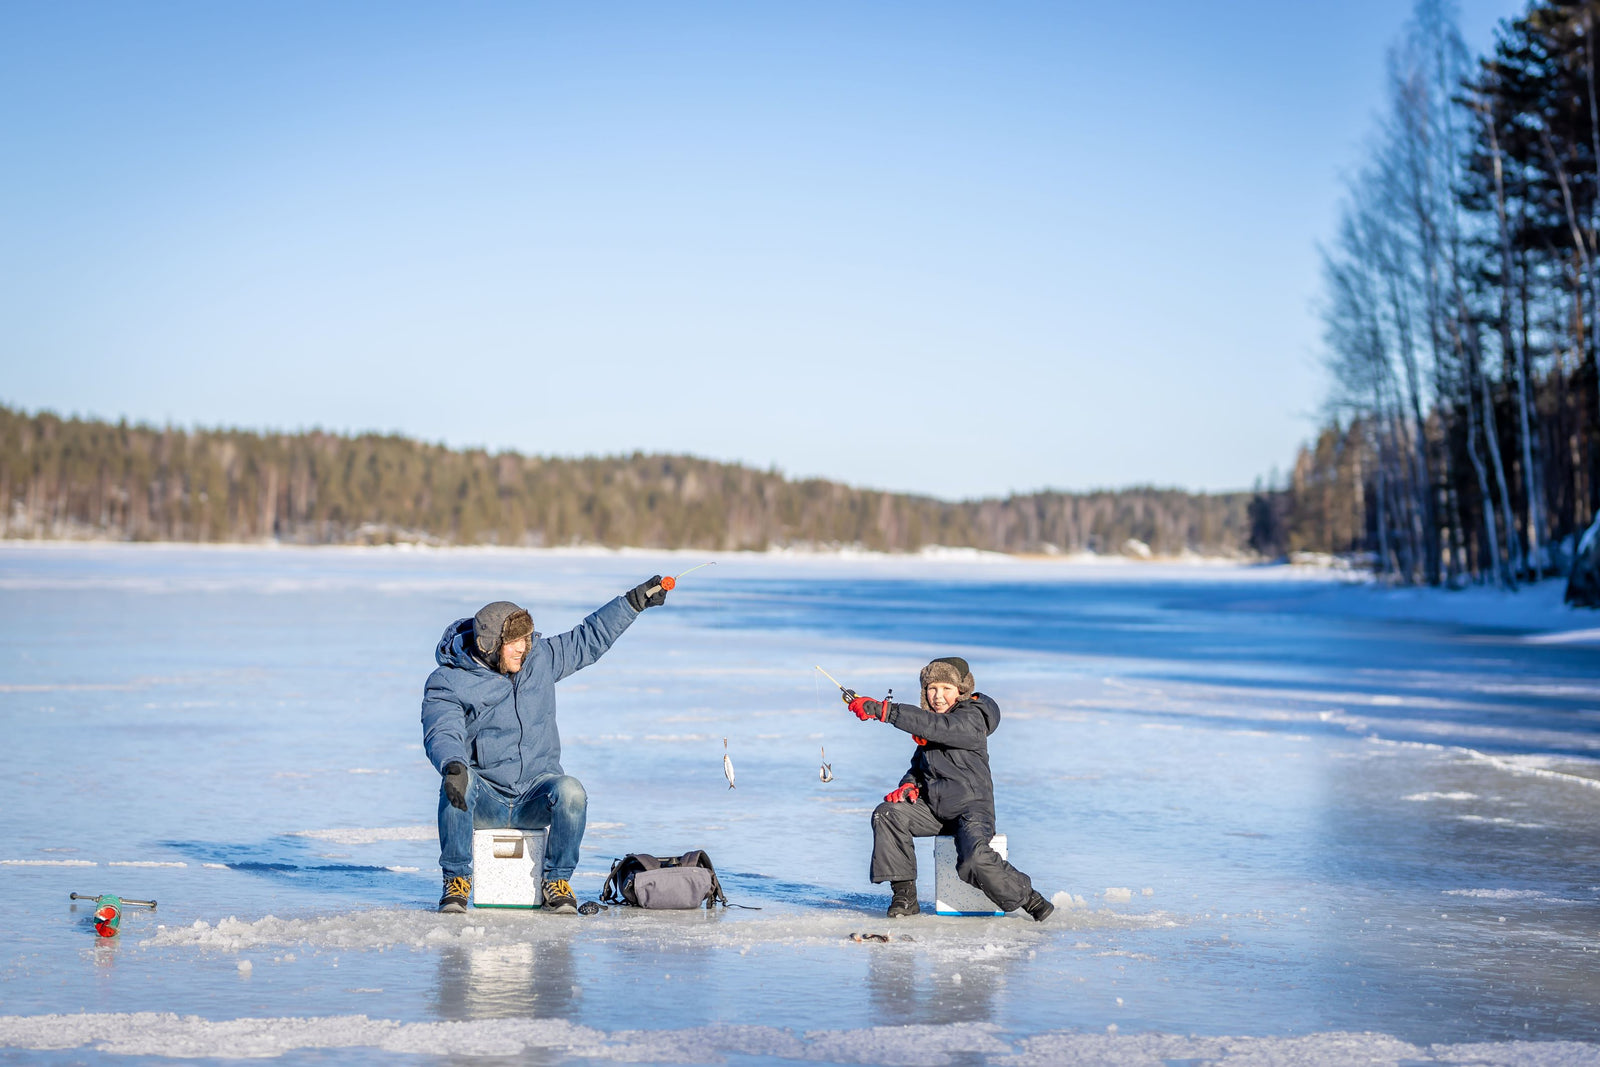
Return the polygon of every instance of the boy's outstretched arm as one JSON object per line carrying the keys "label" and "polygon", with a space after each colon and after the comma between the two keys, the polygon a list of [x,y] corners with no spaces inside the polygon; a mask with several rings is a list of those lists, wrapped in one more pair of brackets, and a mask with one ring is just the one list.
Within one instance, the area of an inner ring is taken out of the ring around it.
{"label": "boy's outstretched arm", "polygon": [[959,707],[947,713],[937,714],[911,705],[894,703],[888,705],[882,720],[905,732],[938,744],[956,748],[977,749],[984,747],[988,734],[988,723],[982,711],[975,706]]}

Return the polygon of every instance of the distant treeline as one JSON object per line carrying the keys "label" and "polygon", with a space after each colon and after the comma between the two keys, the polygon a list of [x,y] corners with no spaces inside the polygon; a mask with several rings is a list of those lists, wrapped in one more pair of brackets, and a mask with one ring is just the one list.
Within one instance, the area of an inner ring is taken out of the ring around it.
{"label": "distant treeline", "polygon": [[0,538],[364,544],[403,542],[462,545],[547,546],[589,545],[728,550],[844,546],[898,552],[938,545],[1020,553],[1121,552],[1134,540],[1158,554],[1244,555],[1250,536],[1250,494],[1200,494],[1144,488],[1075,494],[1051,492],[956,503],[926,497],[860,489],[818,479],[788,481],[782,474],[685,456],[647,455],[564,459],[446,448],[397,436],[175,429],[27,414],[0,406]]}

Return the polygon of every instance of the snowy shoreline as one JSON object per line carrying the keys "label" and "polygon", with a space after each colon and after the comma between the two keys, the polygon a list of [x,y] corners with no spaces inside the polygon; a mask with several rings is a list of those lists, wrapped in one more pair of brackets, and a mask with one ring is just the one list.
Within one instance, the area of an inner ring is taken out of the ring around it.
{"label": "snowy shoreline", "polygon": [[[888,552],[851,545],[805,545],[775,546],[761,551],[745,549],[722,551],[694,548],[681,549],[596,545],[526,546],[483,544],[461,545],[432,545],[418,541],[371,544],[306,544],[273,540],[250,542],[131,541],[106,538],[0,538],[0,548],[34,546],[45,549],[129,548],[143,550],[251,551],[452,554],[490,554],[590,558],[601,557],[678,556],[699,558],[708,555],[754,559],[802,559],[925,560],[1019,562],[1089,565],[1278,566],[1234,556],[1215,556],[1191,553],[1175,556],[1135,556],[1116,553],[1010,553],[959,546],[929,545],[915,552]],[[1336,566],[1300,564],[1295,566],[1306,571],[1342,570]]]}

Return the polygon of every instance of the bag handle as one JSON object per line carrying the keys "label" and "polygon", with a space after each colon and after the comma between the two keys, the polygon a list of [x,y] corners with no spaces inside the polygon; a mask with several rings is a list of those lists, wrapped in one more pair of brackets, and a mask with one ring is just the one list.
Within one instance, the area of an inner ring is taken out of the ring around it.
{"label": "bag handle", "polygon": [[658,858],[647,854],[629,854],[613,861],[612,867],[601,893],[601,902],[609,904],[624,904],[629,903],[623,894],[623,887],[629,877],[639,871],[659,869],[662,864]]}
{"label": "bag handle", "polygon": [[763,910],[758,906],[753,906],[730,903],[725,894],[720,879],[710,858],[703,850],[692,850],[684,855],[680,861],[685,865],[705,867],[711,874],[712,888],[705,905],[708,910],[719,904],[725,907],[736,907],[746,910]]}

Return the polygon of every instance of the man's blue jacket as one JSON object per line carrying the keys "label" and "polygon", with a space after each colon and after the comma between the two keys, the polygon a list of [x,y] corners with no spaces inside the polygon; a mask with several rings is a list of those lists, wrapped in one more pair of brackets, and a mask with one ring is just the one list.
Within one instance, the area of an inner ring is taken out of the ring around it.
{"label": "man's blue jacket", "polygon": [[435,650],[438,665],[426,682],[421,711],[425,752],[440,774],[452,760],[472,767],[500,793],[510,798],[522,795],[540,775],[564,773],[560,763],[560,740],[556,722],[555,683],[596,661],[632,623],[638,613],[620,596],[595,611],[570,631],[547,639],[535,631],[528,655],[516,675],[506,675],[491,668],[475,654],[472,618],[459,619],[446,629]]}

